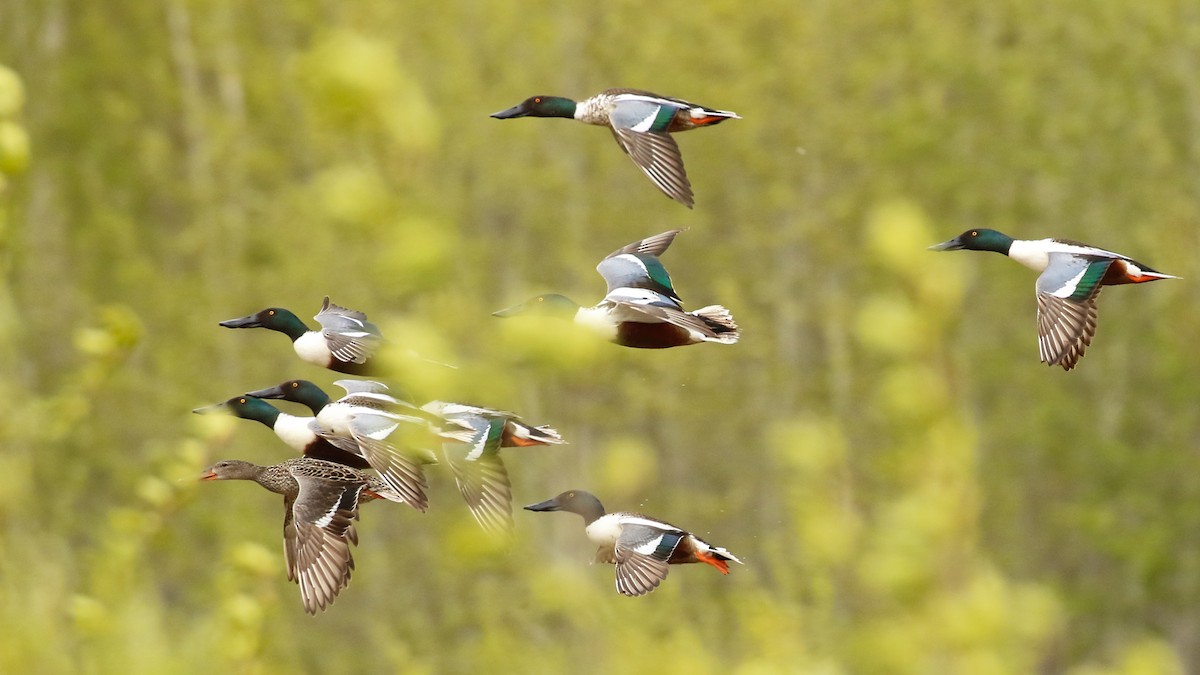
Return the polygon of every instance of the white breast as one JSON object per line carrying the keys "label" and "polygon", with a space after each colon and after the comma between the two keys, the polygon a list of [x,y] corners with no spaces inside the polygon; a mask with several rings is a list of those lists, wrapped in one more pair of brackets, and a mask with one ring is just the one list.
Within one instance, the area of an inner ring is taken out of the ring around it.
{"label": "white breast", "polygon": [[607,514],[594,521],[586,527],[586,534],[591,541],[601,546],[614,546],[621,533],[621,520],[619,514]]}
{"label": "white breast", "polygon": [[1014,260],[1040,273],[1048,266],[1049,260],[1048,256],[1049,250],[1056,243],[1049,239],[1041,240],[1013,240],[1008,255]]}
{"label": "white breast", "polygon": [[331,434],[348,438],[351,436],[350,426],[354,413],[352,407],[339,402],[333,402],[322,409],[314,421]]}
{"label": "white breast", "polygon": [[308,445],[317,438],[308,426],[313,417],[299,417],[287,414],[282,412],[276,420],[273,428],[276,435],[290,447],[302,453]]}
{"label": "white breast", "polygon": [[587,308],[581,307],[576,313],[573,321],[577,324],[583,326],[607,340],[614,340],[617,336],[617,327],[613,321],[610,307],[602,304],[595,307]]}
{"label": "white breast", "polygon": [[305,361],[321,367],[329,367],[332,355],[321,332],[317,331],[310,331],[293,341],[293,347],[298,356]]}
{"label": "white breast", "polygon": [[608,106],[612,102],[608,96],[598,95],[577,103],[574,118],[588,124],[604,126],[608,126]]}

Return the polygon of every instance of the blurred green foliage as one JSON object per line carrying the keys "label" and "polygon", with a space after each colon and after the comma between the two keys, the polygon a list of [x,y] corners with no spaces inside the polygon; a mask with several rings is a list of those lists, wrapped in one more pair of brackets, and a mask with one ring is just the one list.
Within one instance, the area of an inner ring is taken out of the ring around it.
{"label": "blurred green foliage", "polygon": [[[169,0],[164,3],[0,3],[0,485],[0,672],[403,672],[1074,673],[1078,675],[1180,673],[1200,669],[1200,423],[1189,280],[1200,276],[1200,12],[1193,4],[912,0],[884,3],[704,3],[689,5],[433,2],[311,3]],[[518,508],[574,486],[594,490],[610,508],[637,508],[687,526],[745,560],[728,577],[681,567],[649,598],[619,597],[573,518],[517,512],[517,540],[503,549],[480,539],[447,474],[431,467],[432,507],[426,516],[376,503],[364,508],[354,581],[325,615],[307,617],[283,569],[278,498],[244,484],[197,485],[198,470],[218,458],[282,461],[290,451],[256,424],[191,416],[190,409],[297,376],[329,386],[336,376],[299,363],[281,336],[217,328],[216,322],[274,305],[314,314],[322,296],[368,313],[394,342],[385,357],[395,383],[417,395],[503,407],[560,429],[570,446],[506,450]],[[691,227],[663,258],[688,305],[726,304],[744,329],[741,344],[645,352],[596,343],[563,323],[492,319],[489,312],[550,289],[589,304],[603,292],[594,264],[621,244],[674,227]],[[1025,237],[1069,236],[1126,253],[1185,280],[1103,294],[1098,338],[1076,372],[1037,363],[1032,274],[997,257],[923,250],[974,225]],[[599,130],[553,121],[496,122],[486,116],[536,93],[583,97],[610,86],[635,86],[739,112],[745,119],[679,138],[698,198],[694,212],[665,200]]]}

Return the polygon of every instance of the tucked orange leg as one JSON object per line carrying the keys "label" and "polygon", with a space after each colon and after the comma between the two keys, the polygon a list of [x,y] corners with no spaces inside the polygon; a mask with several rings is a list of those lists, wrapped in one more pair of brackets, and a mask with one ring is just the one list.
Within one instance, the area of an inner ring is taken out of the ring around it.
{"label": "tucked orange leg", "polygon": [[694,554],[698,561],[708,564],[718,569],[723,574],[727,575],[729,571],[727,562],[711,554],[699,551],[696,551]]}

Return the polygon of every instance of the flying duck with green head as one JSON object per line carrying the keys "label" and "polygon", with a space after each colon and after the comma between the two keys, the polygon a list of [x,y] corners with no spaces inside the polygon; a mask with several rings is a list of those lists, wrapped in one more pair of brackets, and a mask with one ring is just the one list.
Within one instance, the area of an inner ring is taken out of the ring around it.
{"label": "flying duck with green head", "polygon": [[[511,503],[511,486],[506,469],[499,455],[500,448],[560,444],[564,442],[556,430],[548,426],[534,426],[527,424],[513,413],[458,403],[433,401],[413,410],[401,399],[397,400],[406,417],[415,418],[423,414],[426,423],[433,432],[433,440],[441,447],[435,454],[449,466],[454,475],[456,483],[472,515],[484,530],[494,534],[508,534],[512,528]],[[328,395],[313,383],[305,380],[290,380],[273,387],[249,393],[253,397],[292,401],[306,406],[317,416],[333,402]],[[350,456],[368,466],[359,456],[343,451],[305,427],[304,432],[337,452]],[[368,419],[377,415],[368,412]],[[376,394],[388,391],[382,388]]]}
{"label": "flying duck with green head", "polygon": [[321,330],[312,330],[291,311],[278,307],[267,308],[249,316],[223,321],[219,325],[229,328],[264,328],[286,334],[292,341],[294,350],[302,360],[337,372],[355,375],[367,375],[373,372],[371,360],[383,340],[379,327],[367,321],[365,313],[334,305],[326,295],[321,310],[314,318],[321,326]]}
{"label": "flying duck with green head", "polygon": [[257,421],[271,429],[287,445],[307,457],[329,461],[360,469],[369,468],[370,464],[360,455],[339,448],[315,433],[310,427],[314,416],[296,416],[283,412],[258,396],[259,391],[228,399],[224,402],[192,410],[198,414],[230,414],[242,419]]}
{"label": "flying duck with green head", "polygon": [[642,171],[668,196],[689,208],[693,208],[694,198],[677,143],[670,134],[740,118],[735,112],[712,109],[679,99],[662,96],[641,90],[612,88],[579,102],[559,96],[534,96],[511,108],[491,114],[492,118],[505,119],[524,117],[556,117],[574,119],[587,124],[608,127],[619,145]]}
{"label": "flying duck with green head", "polygon": [[509,317],[528,312],[574,319],[575,323],[588,327],[612,342],[633,348],[667,348],[706,342],[736,344],[741,334],[729,310],[719,305],[712,305],[690,312],[684,310],[668,274],[659,257],[682,230],[676,229],[634,242],[610,254],[596,268],[607,282],[607,295],[595,307],[585,308],[559,294],[542,294],[518,305],[492,313],[499,317]]}
{"label": "flying duck with green head", "polygon": [[[310,424],[311,430],[337,447],[367,460],[396,491],[406,496],[409,504],[423,512],[428,508],[426,493],[427,484],[422,465],[436,461],[426,449],[433,438],[467,440],[475,433],[464,425],[441,427],[443,420],[412,404],[391,395],[387,386],[380,382],[364,380],[338,380],[334,384],[346,390],[346,395],[321,407]],[[283,384],[280,398],[288,398],[288,393],[296,390]],[[273,395],[270,389],[259,393]]]}
{"label": "flying duck with green head", "polygon": [[1068,370],[1074,367],[1092,341],[1096,330],[1096,299],[1103,286],[1148,282],[1179,277],[1160,273],[1126,256],[1075,241],[1061,239],[1019,240],[992,229],[970,229],[955,238],[929,248],[938,251],[965,250],[991,251],[1005,255],[1039,273],[1036,286],[1039,354],[1042,362]]}

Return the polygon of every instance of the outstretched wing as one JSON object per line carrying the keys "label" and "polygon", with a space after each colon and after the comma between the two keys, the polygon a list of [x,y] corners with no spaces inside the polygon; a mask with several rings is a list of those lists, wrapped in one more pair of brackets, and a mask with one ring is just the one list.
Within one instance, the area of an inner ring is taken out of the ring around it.
{"label": "outstretched wing", "polygon": [[350,431],[364,459],[376,470],[387,485],[400,494],[404,501],[421,512],[427,511],[428,501],[426,494],[427,482],[419,460],[414,454],[398,447],[390,438],[400,424],[387,417],[369,414],[358,414],[351,420]]}
{"label": "outstretched wing", "polygon": [[694,197],[677,143],[668,132],[641,131],[634,128],[625,128],[614,126],[611,129],[618,144],[661,191],[674,200],[690,208],[694,207]]}
{"label": "outstretched wing", "polygon": [[505,425],[504,418],[489,419],[479,415],[472,415],[459,420],[472,425],[476,433],[469,443],[443,443],[443,455],[453,471],[458,488],[471,514],[484,530],[494,534],[506,534],[512,531],[511,483],[499,454]]}
{"label": "outstretched wing", "polygon": [[1050,262],[1037,281],[1039,352],[1041,360],[1049,365],[1058,365],[1069,371],[1074,367],[1092,341],[1096,328],[1096,299],[1102,287],[1101,283],[1114,259],[1101,257],[1087,257],[1066,253],[1050,253]]}
{"label": "outstretched wing", "polygon": [[284,527],[285,549],[289,579],[299,584],[306,611],[311,614],[326,608],[349,582],[354,565],[349,544],[358,538],[352,526],[352,520],[357,517],[358,496],[364,484],[328,480],[317,477],[293,474],[299,485],[299,492],[295,500],[285,504],[286,509]]}
{"label": "outstretched wing", "polygon": [[1067,300],[1039,290],[1037,294],[1038,304],[1038,339],[1040,359],[1049,365],[1059,365],[1066,370],[1071,370],[1083,355],[1086,347],[1090,345],[1096,330],[1096,294],[1082,302]]}
{"label": "outstretched wing", "polygon": [[614,558],[616,562],[616,584],[618,591],[627,596],[639,596],[650,592],[656,588],[668,574],[671,555],[686,533],[679,530],[665,529],[649,521],[640,522],[625,520],[614,548]]}
{"label": "outstretched wing", "polygon": [[314,317],[322,328],[322,334],[335,358],[341,361],[364,364],[377,350],[383,339],[382,334],[378,327],[366,320],[364,313],[332,304],[326,295],[321,311]]}
{"label": "outstretched wing", "polygon": [[682,301],[675,291],[669,274],[658,258],[667,249],[681,229],[676,229],[634,242],[610,254],[597,266],[597,270],[605,279],[609,293],[619,288],[640,288],[664,295],[680,303]]}

